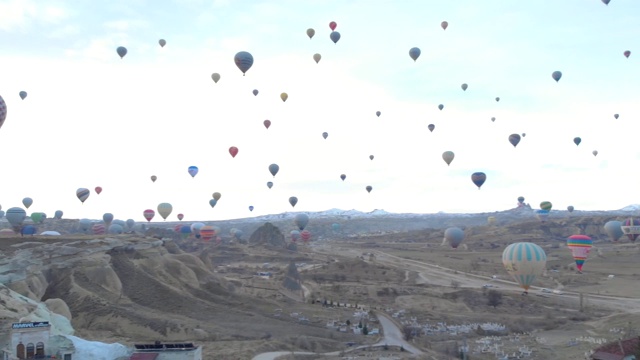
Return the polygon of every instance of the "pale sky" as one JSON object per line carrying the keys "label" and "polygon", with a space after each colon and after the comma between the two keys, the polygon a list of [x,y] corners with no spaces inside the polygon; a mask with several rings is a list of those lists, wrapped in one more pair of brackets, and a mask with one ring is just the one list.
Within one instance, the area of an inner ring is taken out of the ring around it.
{"label": "pale sky", "polygon": [[[429,1],[261,0],[113,0],[0,0],[0,91],[9,111],[1,132],[0,204],[3,210],[21,205],[24,196],[34,199],[27,213],[64,211],[64,218],[99,218],[108,211],[117,219],[143,221],[143,211],[166,201],[174,206],[168,221],[183,213],[185,221],[230,219],[294,211],[319,211],[332,208],[414,213],[499,211],[515,207],[519,195],[536,209],[541,201],[551,201],[555,209],[612,210],[637,202],[640,121],[640,48],[640,1],[612,0],[607,7],[599,0],[484,0]],[[249,51],[255,59],[245,77],[232,61],[238,51]],[[484,171],[488,178],[480,191],[471,181],[472,172]],[[329,22],[335,21],[342,38],[335,45],[330,39]],[[75,194],[81,186],[93,191],[83,206]],[[515,149],[507,140],[511,133],[526,134]],[[420,47],[422,54],[415,62],[408,56],[410,47]],[[457,155],[449,167],[442,159],[444,150]],[[223,194],[214,209],[208,204],[214,191]],[[275,178],[267,171],[271,162],[281,166]],[[129,50],[122,60],[115,51],[119,45]],[[564,74],[558,84],[550,76],[557,69]],[[192,179],[186,169],[198,165],[199,173]],[[238,146],[239,154],[233,159],[227,149]],[[288,202],[290,195],[299,198],[294,209]],[[316,30],[312,40],[305,34],[308,27]],[[215,71],[222,76],[217,84],[210,77]],[[316,52],[323,56],[317,65],[312,57]],[[279,98],[282,91],[290,96],[285,103]],[[262,125],[265,118],[273,123],[268,130]],[[577,135],[583,139],[578,147],[572,141]],[[92,190],[98,185],[104,189],[99,196]],[[25,100],[19,99],[20,90],[29,93]],[[160,38],[167,40],[164,49],[157,44]]]}

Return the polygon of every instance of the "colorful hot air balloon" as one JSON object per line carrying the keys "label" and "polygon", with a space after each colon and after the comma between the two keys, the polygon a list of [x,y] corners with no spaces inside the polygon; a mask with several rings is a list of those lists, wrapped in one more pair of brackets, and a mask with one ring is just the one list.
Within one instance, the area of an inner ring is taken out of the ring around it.
{"label": "colorful hot air balloon", "polygon": [[179,221],[182,221],[184,217],[184,214],[180,213],[176,215],[178,216],[177,217]]}
{"label": "colorful hot air balloon", "polygon": [[151,177],[152,182],[155,182],[157,180],[157,176],[153,175]]}
{"label": "colorful hot air balloon", "polygon": [[552,78],[558,83],[562,76],[562,73],[559,71],[555,71],[552,74]]}
{"label": "colorful hot air balloon", "polygon": [[239,51],[234,57],[234,61],[237,67],[242,71],[243,75],[244,76],[248,70],[252,67],[254,60],[252,55],[248,52],[244,51]]}
{"label": "colorful hot air balloon", "polygon": [[293,196],[289,198],[289,202],[292,207],[296,207],[294,206],[296,205],[298,201],[297,197]]}
{"label": "colorful hot air balloon", "polygon": [[622,222],[613,220],[612,221],[608,221],[604,226],[605,231],[612,241],[617,242],[624,234],[624,233],[622,229]]}
{"label": "colorful hot air balloon", "polygon": [[158,212],[164,220],[171,214],[172,210],[173,209],[171,204],[169,203],[160,203],[157,208]]}
{"label": "colorful hot air balloon", "polygon": [[7,113],[7,109],[6,104],[1,95],[0,97],[0,128],[1,128],[6,118]]}
{"label": "colorful hot air balloon", "polygon": [[468,84],[464,83],[461,85],[462,90],[465,91],[467,90],[468,86]]}
{"label": "colorful hot air balloon", "polygon": [[279,170],[279,166],[275,163],[270,165],[269,166],[268,168],[270,173],[275,177]]}
{"label": "colorful hot air balloon", "polygon": [[302,231],[307,226],[309,219],[308,215],[304,213],[300,213],[295,215],[294,221],[297,227]]}
{"label": "colorful hot air balloon", "polygon": [[576,143],[574,144],[578,146],[581,142],[581,138],[579,137],[575,137],[573,140],[573,142]]}
{"label": "colorful hot air balloon", "polygon": [[592,247],[592,240],[589,236],[583,235],[571,235],[567,240],[567,246],[571,252],[576,264],[577,269],[579,273],[582,273],[582,269],[584,262],[585,262]]}
{"label": "colorful hot air balloon", "polygon": [[486,174],[482,172],[476,172],[471,175],[471,179],[472,181],[478,188],[480,190],[482,185],[483,185],[486,180]]}
{"label": "colorful hot air balloon", "polygon": [[255,88],[252,92],[254,96],[257,96],[259,93],[260,92],[256,89]]}
{"label": "colorful hot air balloon", "polygon": [[161,47],[164,47],[166,44],[166,40],[164,39],[159,39],[159,41],[158,42]]}
{"label": "colorful hot air balloon", "polygon": [[145,219],[149,222],[152,220],[155,215],[155,211],[151,209],[147,209],[143,211],[143,215]]}
{"label": "colorful hot air balloon", "polygon": [[96,193],[97,194],[99,195],[102,191],[102,187],[98,186],[96,187],[94,188],[96,189],[94,189]]}
{"label": "colorful hot air balloon", "polygon": [[510,245],[505,248],[502,255],[502,261],[505,269],[524,290],[524,294],[527,294],[529,288],[534,282],[537,276],[539,276],[546,270],[546,255],[543,249],[539,246],[533,243],[527,242],[518,242]]}
{"label": "colorful hot air balloon", "polygon": [[623,51],[625,52],[623,53],[626,58],[630,58],[629,57],[631,53],[629,50],[625,50],[627,51]]}
{"label": "colorful hot air balloon", "polygon": [[296,230],[292,230],[290,233],[291,241],[294,243],[296,243],[298,239],[299,241],[300,235],[300,231]]}
{"label": "colorful hot air balloon", "polygon": [[272,188],[273,184],[274,183],[270,181],[268,183],[267,181],[267,186],[270,190]]}
{"label": "colorful hot air balloon", "polygon": [[269,120],[264,120],[263,124],[267,130],[270,127],[271,123],[271,121]]}
{"label": "colorful hot air balloon", "polygon": [[211,76],[212,80],[216,83],[220,80],[221,77],[219,73],[213,73]]}
{"label": "colorful hot air balloon", "polygon": [[441,24],[440,24],[443,30],[446,30],[448,26],[448,22],[446,21],[442,21]]}
{"label": "colorful hot air balloon", "polygon": [[409,52],[410,57],[414,60],[414,62],[418,59],[421,53],[421,51],[418,47],[414,47],[410,49]]}
{"label": "colorful hot air balloon", "polygon": [[445,151],[446,152],[443,152],[442,156],[443,160],[447,163],[448,167],[452,161],[453,161],[455,156],[454,152],[450,151]]}
{"label": "colorful hot air balloon", "polygon": [[640,234],[640,220],[630,218],[626,220],[622,224],[621,228],[622,230],[627,236],[631,242],[635,242],[637,238]]}
{"label": "colorful hot air balloon", "polygon": [[306,30],[306,33],[309,38],[312,39],[315,34],[315,30],[312,28],[310,28]]}
{"label": "colorful hot air balloon", "polygon": [[23,101],[27,96],[27,92],[25,91],[20,91],[19,94],[20,97]]}
{"label": "colorful hot air balloon", "polygon": [[431,132],[433,132],[434,128],[435,130],[435,126],[434,124],[430,124],[429,123],[428,128],[430,131]]}
{"label": "colorful hot air balloon", "polygon": [[206,242],[210,241],[216,234],[216,232],[213,226],[209,225],[205,225],[200,228],[199,233],[201,239]]}
{"label": "colorful hot air balloon", "polygon": [[368,185],[369,186],[365,186],[367,187],[365,188],[368,193],[370,193],[372,190],[372,186]]}
{"label": "colorful hot air balloon", "polygon": [[281,93],[280,97],[283,102],[286,102],[288,98],[288,94],[284,92],[282,93]]}
{"label": "colorful hot air balloon", "polygon": [[445,230],[444,235],[444,239],[449,242],[450,246],[455,249],[461,244],[464,239],[464,231],[457,227],[450,227]]}
{"label": "colorful hot air balloon", "polygon": [[221,193],[219,192],[215,192],[212,194],[212,198],[216,200],[217,201],[219,201],[221,197]]}
{"label": "colorful hot air balloon", "polygon": [[345,174],[341,174],[340,177],[343,182],[346,178],[346,175]]}
{"label": "colorful hot air balloon", "polygon": [[518,134],[510,134],[508,138],[509,142],[514,146],[514,148],[517,146],[521,139],[521,136]]}
{"label": "colorful hot air balloon", "polygon": [[327,132],[323,132],[322,135],[322,136],[325,140],[326,138],[327,140],[328,134]]}
{"label": "colorful hot air balloon", "polygon": [[117,53],[121,58],[122,59],[127,53],[127,49],[125,47],[121,46],[116,49]]}
{"label": "colorful hot air balloon", "polygon": [[27,209],[32,205],[33,201],[30,197],[24,197],[22,201],[23,204]]}
{"label": "colorful hot air balloon", "polygon": [[234,146],[233,146],[231,147],[230,147],[228,151],[229,151],[230,154],[234,159],[235,157],[238,153],[238,148]]}
{"label": "colorful hot air balloon", "polygon": [[98,223],[94,223],[91,228],[92,231],[94,235],[104,235],[106,232],[106,227],[104,224]]}
{"label": "colorful hot air balloon", "polygon": [[313,55],[313,58],[316,63],[320,63],[319,62],[321,59],[321,54],[317,53]]}
{"label": "colorful hot air balloon", "polygon": [[334,21],[331,21],[329,25],[330,28],[333,32],[336,29],[337,25],[338,24]]}
{"label": "colorful hot air balloon", "polygon": [[196,176],[199,170],[197,166],[189,166],[188,171],[188,172],[192,177],[193,179]]}
{"label": "colorful hot air balloon", "polygon": [[307,230],[304,230],[300,232],[300,238],[304,241],[302,242],[307,243],[310,241],[311,237],[311,233]]}
{"label": "colorful hot air balloon", "polygon": [[81,202],[82,203],[84,203],[87,199],[89,197],[90,193],[89,189],[85,188],[78,188],[76,192],[76,195]]}
{"label": "colorful hot air balloon", "polygon": [[540,204],[540,208],[544,210],[549,211],[552,209],[552,203],[548,201],[542,201]]}
{"label": "colorful hot air balloon", "polygon": [[337,43],[339,40],[341,36],[339,32],[336,31],[332,31],[330,34],[330,39],[335,43]]}

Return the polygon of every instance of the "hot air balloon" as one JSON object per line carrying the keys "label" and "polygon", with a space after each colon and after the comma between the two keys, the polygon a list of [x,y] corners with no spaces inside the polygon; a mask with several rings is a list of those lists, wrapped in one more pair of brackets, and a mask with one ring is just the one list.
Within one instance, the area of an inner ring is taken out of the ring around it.
{"label": "hot air balloon", "polygon": [[0,97],[0,128],[1,128],[6,118],[7,113],[7,109],[6,104],[1,95]]}
{"label": "hot air balloon", "polygon": [[172,205],[169,203],[160,203],[157,208],[158,212],[164,220],[171,214],[172,210]]}
{"label": "hot air balloon", "polygon": [[535,215],[538,220],[544,223],[548,217],[550,212],[549,210],[541,209],[537,209],[539,210],[535,210]]}
{"label": "hot air balloon", "polygon": [[431,132],[433,132],[434,128],[435,130],[435,126],[434,124],[430,124],[429,123],[428,128],[430,131]]}
{"label": "hot air balloon", "polygon": [[145,219],[149,222],[152,220],[155,215],[155,211],[151,209],[147,209],[143,211],[143,215]]}
{"label": "hot air balloon", "polygon": [[216,234],[216,232],[213,226],[209,225],[205,225],[200,228],[199,233],[201,239],[206,242],[211,240]]}
{"label": "hot air balloon", "polygon": [[627,51],[623,51],[625,52],[623,53],[626,58],[630,58],[629,57],[631,53],[629,50],[625,50]]}
{"label": "hot air balloon", "polygon": [[298,201],[297,197],[293,196],[289,198],[289,202],[293,208],[294,206],[295,208],[295,204],[296,205]]}
{"label": "hot air balloon", "polygon": [[308,215],[303,213],[299,213],[301,214],[296,214],[294,221],[297,227],[302,231],[307,226],[309,219]]}
{"label": "hot air balloon", "polygon": [[617,119],[619,118],[619,114],[614,114],[614,118]]}
{"label": "hot air balloon", "polygon": [[264,119],[263,124],[267,130],[270,127],[271,123],[271,121],[269,120],[265,120]]}
{"label": "hot air balloon", "polygon": [[476,172],[471,175],[471,179],[472,181],[478,188],[480,190],[482,185],[483,185],[486,180],[486,174],[482,172]]}
{"label": "hot air balloon", "polygon": [[444,106],[443,104],[439,104],[438,106],[439,110],[443,110]]}
{"label": "hot air balloon", "polygon": [[182,221],[184,217],[184,214],[180,213],[176,215],[178,216],[177,217],[179,221]]}
{"label": "hot air balloon", "polygon": [[300,237],[300,231],[296,230],[292,230],[290,233],[291,241],[295,244]]}
{"label": "hot air balloon", "polygon": [[197,175],[198,171],[199,171],[197,166],[189,166],[188,171],[188,172],[192,177],[193,178]]}
{"label": "hot air balloon", "polygon": [[441,24],[442,29],[445,30],[446,30],[448,26],[448,22],[446,21],[442,21]]}
{"label": "hot air balloon", "polygon": [[534,282],[537,276],[539,276],[546,270],[546,255],[543,249],[539,246],[533,243],[527,242],[518,242],[507,246],[503,252],[502,257],[502,261],[505,269],[524,290],[523,294],[527,294],[529,288]]}
{"label": "hot air balloon", "polygon": [[166,40],[164,39],[159,39],[159,41],[158,42],[161,47],[164,47],[166,44]]}
{"label": "hot air balloon", "polygon": [[212,198],[216,200],[217,201],[219,201],[221,197],[221,193],[219,192],[215,192],[212,194]]}
{"label": "hot air balloon", "polygon": [[84,218],[86,219],[80,219],[79,222],[79,226],[81,230],[85,232],[89,230],[90,229],[92,224],[91,220]]}
{"label": "hot air balloon", "polygon": [[605,231],[612,241],[617,242],[624,234],[623,230],[622,229],[622,223],[623,222],[611,220],[613,221],[608,221],[604,226]]}
{"label": "hot air balloon", "polygon": [[444,239],[449,242],[450,246],[455,249],[461,244],[464,239],[464,231],[459,228],[455,227],[450,227],[445,230],[444,235]]}
{"label": "hot air balloon", "polygon": [[61,219],[63,215],[63,211],[61,210],[56,210],[54,214],[54,219],[60,220]]}
{"label": "hot air balloon", "polygon": [[98,223],[94,223],[91,228],[92,231],[94,235],[104,235],[106,231],[106,228],[104,224]]}
{"label": "hot air balloon", "polygon": [[343,182],[346,178],[346,175],[345,174],[341,174],[340,177]]}
{"label": "hot air balloon", "polygon": [[576,264],[577,269],[579,273],[582,273],[582,269],[584,262],[585,262],[592,247],[592,240],[589,236],[583,235],[570,235],[567,240],[567,246],[571,252]]}
{"label": "hot air balloon", "polygon": [[370,160],[373,160],[374,159],[374,155],[369,155]]}
{"label": "hot air balloon", "polygon": [[450,151],[444,151],[442,155],[443,160],[448,164],[446,165],[450,165],[450,164],[453,160],[455,156],[454,152]]}
{"label": "hot air balloon", "polygon": [[249,206],[249,210],[252,211],[254,210],[254,206]]}
{"label": "hot air balloon", "polygon": [[20,91],[19,94],[20,97],[23,101],[27,96],[27,92],[25,91]]}
{"label": "hot air balloon", "polygon": [[500,97],[496,97],[495,100],[497,102],[501,101],[500,100]]}
{"label": "hot air balloon", "polygon": [[304,243],[308,243],[311,238],[311,234],[308,230],[304,230],[300,232],[300,237],[303,241]]}
{"label": "hot air balloon", "polygon": [[44,213],[40,212],[35,212],[30,215],[30,217],[33,222],[34,223],[39,224],[37,223],[42,223],[44,220],[44,216],[43,218]]}
{"label": "hot air balloon", "polygon": [[415,62],[419,57],[421,53],[421,51],[419,48],[415,47],[414,47],[409,50],[409,54],[410,56],[414,61]]}
{"label": "hot air balloon", "polygon": [[216,203],[217,205],[217,200],[215,199],[211,199],[210,198],[209,203],[212,208],[215,207]]}
{"label": "hot air balloon", "polygon": [[236,156],[238,152],[238,148],[234,146],[230,147],[228,151],[229,151],[230,154],[234,159],[235,157]]}
{"label": "hot air balloon", "polygon": [[469,86],[465,83],[464,82],[461,86],[462,90],[465,91],[466,91],[466,90],[468,87]]}
{"label": "hot air balloon", "polygon": [[598,155],[598,151],[597,150],[593,150],[595,151],[592,151],[593,156],[597,156]]}
{"label": "hot air balloon", "polygon": [[334,21],[331,21],[329,25],[330,28],[333,32],[336,29],[337,25],[338,24]]}
{"label": "hot air balloon", "polygon": [[517,200],[519,204],[523,204],[525,200],[526,199],[522,196],[519,196],[517,199]]}
{"label": "hot air balloon", "polygon": [[27,209],[32,205],[33,201],[30,197],[24,197],[22,201],[23,204]]}
{"label": "hot air balloon", "polygon": [[552,203],[548,201],[542,201],[540,204],[540,208],[544,210],[549,211],[552,209]]}
{"label": "hot air balloon", "polygon": [[493,122],[495,122],[496,118],[494,117],[492,117],[491,120]]}
{"label": "hot air balloon", "polygon": [[608,5],[610,1],[611,0],[600,0],[606,5]]}
{"label": "hot air balloon", "polygon": [[622,224],[621,228],[622,230],[627,236],[631,242],[635,242],[637,238],[640,234],[640,220],[630,218],[626,220]]}
{"label": "hot air balloon", "polygon": [[280,97],[284,103],[285,102],[286,102],[288,98],[288,94],[284,92],[282,93],[281,93]]}
{"label": "hot air balloon", "polygon": [[116,49],[117,50],[117,54],[121,57],[121,60],[127,53],[127,49],[125,47],[121,46]]}
{"label": "hot air balloon", "polygon": [[315,30],[312,28],[310,28],[306,30],[306,33],[309,38],[312,39],[315,34]]}
{"label": "hot air balloon", "polygon": [[322,135],[322,136],[325,140],[326,138],[327,140],[328,134],[327,132],[323,132]]}
{"label": "hot air balloon", "polygon": [[514,146],[514,148],[517,146],[521,139],[521,136],[518,134],[510,134],[508,138],[509,142]]}
{"label": "hot air balloon", "polygon": [[108,228],[108,233],[113,234],[122,234],[124,231],[124,227],[119,224],[111,224]]}
{"label": "hot air balloon", "polygon": [[579,137],[575,137],[573,140],[573,141],[577,147],[581,142],[581,138]]}
{"label": "hot air balloon", "polygon": [[157,176],[153,175],[151,177],[152,182],[155,182],[157,180]]}
{"label": "hot air balloon", "polygon": [[330,34],[330,39],[335,43],[337,43],[339,40],[341,36],[339,32],[336,31],[332,31]]}
{"label": "hot air balloon", "polygon": [[11,208],[10,208],[6,211],[5,216],[7,220],[13,228],[19,228],[23,223],[26,217],[27,217],[26,212],[24,209],[17,207],[13,207]]}
{"label": "hot air balloon", "polygon": [[96,193],[97,194],[99,195],[102,191],[102,187],[98,186],[99,187],[95,187],[95,189],[94,189]]}
{"label": "hot air balloon", "polygon": [[376,111],[376,116],[379,117],[380,117],[381,113],[380,111]]}
{"label": "hot air balloon", "polygon": [[319,62],[321,59],[321,54],[317,53],[313,55],[313,58],[316,63],[320,63]]}
{"label": "hot air balloon", "polygon": [[559,71],[555,71],[552,74],[552,78],[558,83],[562,76],[562,73]]}
{"label": "hot air balloon", "polygon": [[76,192],[76,195],[81,202],[82,203],[84,203],[87,199],[89,197],[90,193],[89,189],[83,188],[78,188]]}
{"label": "hot air balloon", "polygon": [[128,231],[132,231],[135,225],[135,220],[131,219],[127,219],[125,223],[126,227],[130,230]]}
{"label": "hot air balloon", "polygon": [[574,206],[569,205],[567,208],[567,210],[570,214],[571,213],[574,211]]}
{"label": "hot air balloon", "polygon": [[369,186],[365,186],[367,187],[365,188],[368,193],[370,193],[372,189],[372,186],[368,185]]}
{"label": "hot air balloon", "polygon": [[273,182],[269,182],[271,181],[267,182],[267,186],[270,190],[272,188],[273,184]]}
{"label": "hot air balloon", "polygon": [[254,96],[257,96],[259,92],[257,89],[254,89],[252,92]]}
{"label": "hot air balloon", "polygon": [[221,77],[219,73],[213,73],[211,76],[212,80],[216,83],[220,80]]}
{"label": "hot air balloon", "polygon": [[205,226],[205,224],[200,222],[195,222],[197,223],[193,223],[190,228],[191,228],[191,232],[197,237],[195,238],[200,238],[200,233],[201,229]]}
{"label": "hot air balloon", "polygon": [[103,216],[103,222],[108,225],[113,221],[114,217],[114,215],[110,213],[104,213]]}
{"label": "hot air balloon", "polygon": [[254,60],[252,55],[248,52],[244,51],[239,51],[234,57],[234,61],[237,67],[242,71],[243,75],[244,76],[248,70],[252,67]]}
{"label": "hot air balloon", "polygon": [[269,166],[268,168],[270,173],[275,177],[279,170],[279,166],[276,164],[274,163],[270,165]]}

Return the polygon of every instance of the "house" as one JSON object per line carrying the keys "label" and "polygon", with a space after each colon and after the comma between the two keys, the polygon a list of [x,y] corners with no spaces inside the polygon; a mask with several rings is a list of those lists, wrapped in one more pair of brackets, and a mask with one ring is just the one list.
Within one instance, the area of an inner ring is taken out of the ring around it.
{"label": "house", "polygon": [[74,352],[73,345],[69,344],[67,339],[61,339],[67,343],[61,344],[59,337],[51,336],[51,323],[44,321],[26,322],[13,323],[11,326],[10,347],[6,349],[0,349],[0,353],[2,359],[23,359],[42,358],[49,357],[53,355],[64,360],[72,360],[72,356]]}
{"label": "house", "polygon": [[635,355],[640,353],[640,337],[636,337],[624,340],[620,340],[606,344],[594,350],[593,354],[591,356],[591,360],[635,360],[639,357]]}
{"label": "house", "polygon": [[131,355],[130,360],[202,360],[202,346],[195,346],[191,343],[162,343],[157,341],[153,344],[138,344],[134,345],[134,353]]}

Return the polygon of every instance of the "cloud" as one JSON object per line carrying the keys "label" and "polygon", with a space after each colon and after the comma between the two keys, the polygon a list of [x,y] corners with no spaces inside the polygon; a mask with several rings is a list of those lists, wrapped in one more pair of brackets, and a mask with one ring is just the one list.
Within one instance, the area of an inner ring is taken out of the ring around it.
{"label": "cloud", "polygon": [[66,8],[55,3],[48,3],[44,1],[20,0],[8,0],[0,3],[0,29],[8,32],[25,31],[34,25],[47,24],[58,24],[69,18],[69,12]]}

